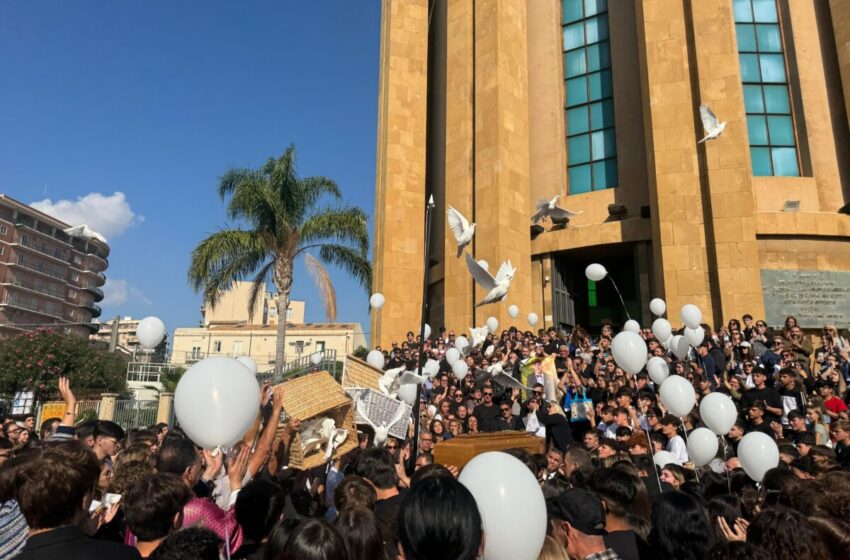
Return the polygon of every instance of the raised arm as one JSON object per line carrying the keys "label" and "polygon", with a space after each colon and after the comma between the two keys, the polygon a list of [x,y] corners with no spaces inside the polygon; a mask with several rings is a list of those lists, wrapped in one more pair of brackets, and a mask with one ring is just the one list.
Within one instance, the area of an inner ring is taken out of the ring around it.
{"label": "raised arm", "polygon": [[71,389],[69,380],[67,377],[61,376],[58,383],[60,393],[65,403],[66,407],[61,423],[62,426],[74,427],[76,418],[76,398]]}
{"label": "raised arm", "polygon": [[273,395],[272,413],[268,420],[264,426],[255,450],[250,459],[248,465],[248,472],[252,479],[269,458],[270,452],[276,435],[278,422],[282,408],[282,399],[283,389],[282,385],[275,388]]}

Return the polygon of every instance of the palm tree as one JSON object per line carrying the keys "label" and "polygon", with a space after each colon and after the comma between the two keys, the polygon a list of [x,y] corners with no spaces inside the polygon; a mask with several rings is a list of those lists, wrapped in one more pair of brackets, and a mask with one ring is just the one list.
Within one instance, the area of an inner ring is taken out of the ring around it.
{"label": "palm tree", "polygon": [[194,291],[202,291],[205,302],[215,307],[221,294],[236,282],[250,278],[252,283],[248,304],[249,319],[253,314],[256,301],[262,294],[262,285],[271,279],[280,295],[277,304],[278,322],[274,372],[280,372],[284,364],[286,317],[293,281],[293,271],[296,260],[303,256],[307,270],[317,285],[328,320],[334,322],[336,315],[336,294],[329,275],[323,264],[333,264],[348,272],[367,290],[371,287],[371,265],[367,256],[369,244],[366,213],[359,208],[319,205],[322,197],[330,197],[335,203],[342,199],[339,187],[333,180],[322,176],[300,178],[295,169],[295,146],[289,146],[279,158],[271,158],[260,169],[232,168],[219,179],[218,192],[223,201],[228,197],[227,217],[245,226],[237,229],[223,229],[202,240],[193,251],[188,277]]}

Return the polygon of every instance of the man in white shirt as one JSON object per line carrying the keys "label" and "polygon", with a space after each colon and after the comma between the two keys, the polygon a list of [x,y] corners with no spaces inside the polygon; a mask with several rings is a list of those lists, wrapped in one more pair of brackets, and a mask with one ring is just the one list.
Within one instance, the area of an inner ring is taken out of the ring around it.
{"label": "man in white shirt", "polygon": [[666,450],[674,456],[679,465],[689,462],[686,443],[684,439],[678,434],[678,427],[681,421],[673,415],[667,414],[661,419],[660,423],[662,428],[662,432],[668,439]]}

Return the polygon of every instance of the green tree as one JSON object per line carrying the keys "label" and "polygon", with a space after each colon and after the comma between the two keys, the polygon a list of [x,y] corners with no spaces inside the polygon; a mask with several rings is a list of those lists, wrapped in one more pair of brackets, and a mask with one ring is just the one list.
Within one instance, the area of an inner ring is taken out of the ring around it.
{"label": "green tree", "polygon": [[336,293],[324,263],[335,265],[352,275],[367,291],[371,285],[371,265],[368,259],[369,244],[366,215],[363,210],[353,207],[323,205],[322,200],[329,197],[336,204],[343,198],[334,180],[321,176],[301,178],[296,171],[294,146],[289,146],[279,158],[272,158],[259,169],[237,168],[228,170],[219,180],[218,193],[224,202],[227,198],[227,217],[244,226],[234,229],[223,229],[208,236],[193,250],[188,274],[189,282],[195,290],[203,293],[204,301],[214,306],[222,293],[231,287],[235,281],[249,280],[253,283],[248,302],[249,319],[265,283],[273,283],[279,293],[275,372],[284,366],[286,323],[285,319],[292,289],[294,264],[302,256],[308,272],[317,284],[328,320],[334,322],[336,315]]}
{"label": "green tree", "polygon": [[34,390],[37,394],[51,393],[56,390],[59,376],[69,376],[73,389],[95,389],[126,393],[126,364],[119,356],[94,347],[85,340],[73,335],[66,335],[47,329],[39,329],[0,341],[0,391],[9,394],[21,390]]}

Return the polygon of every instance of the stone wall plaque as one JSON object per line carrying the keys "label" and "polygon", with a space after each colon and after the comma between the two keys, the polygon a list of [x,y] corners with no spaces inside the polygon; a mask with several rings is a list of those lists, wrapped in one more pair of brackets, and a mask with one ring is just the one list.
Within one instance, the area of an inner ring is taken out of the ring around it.
{"label": "stone wall plaque", "polygon": [[789,315],[795,316],[802,328],[820,328],[827,324],[834,324],[839,328],[846,328],[850,322],[850,272],[836,271],[801,270],[783,270],[761,269],[761,275],[767,324],[773,327],[784,326],[785,318]]}

